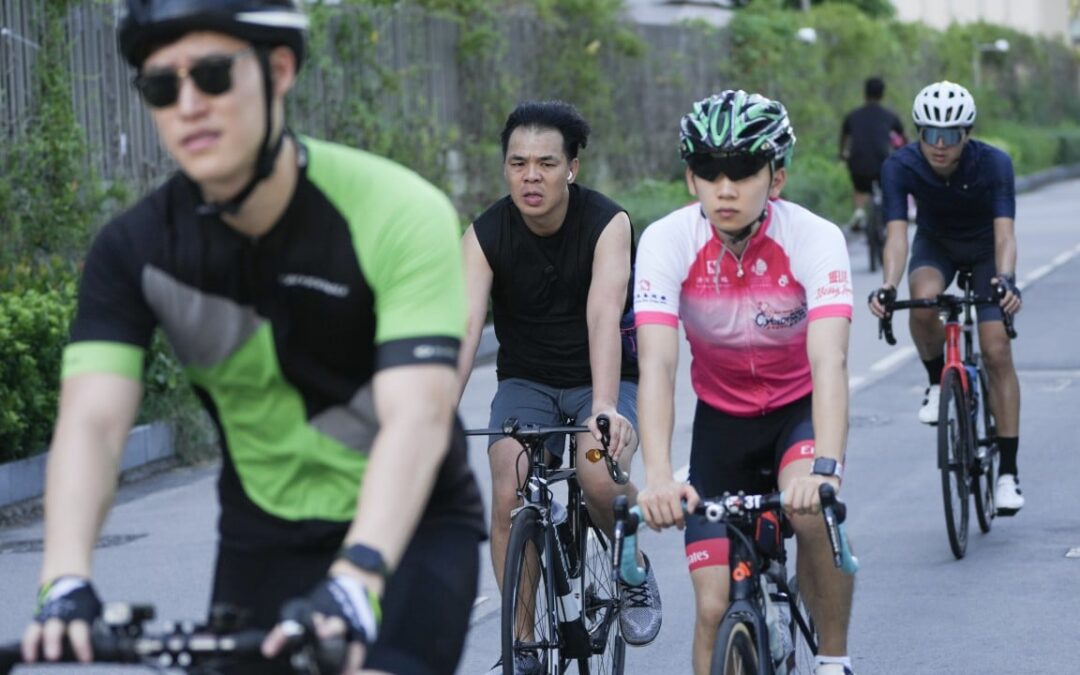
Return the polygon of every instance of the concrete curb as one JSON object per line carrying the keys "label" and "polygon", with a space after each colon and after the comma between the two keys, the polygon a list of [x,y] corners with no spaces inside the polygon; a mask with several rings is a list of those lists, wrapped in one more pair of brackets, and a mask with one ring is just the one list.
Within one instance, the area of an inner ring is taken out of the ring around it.
{"label": "concrete curb", "polygon": [[1080,177],[1080,163],[1076,164],[1056,166],[1042,171],[1016,178],[1015,183],[1016,193],[1029,192],[1053,183]]}
{"label": "concrete curb", "polygon": [[[0,465],[0,508],[9,506],[42,497],[48,452],[22,460]],[[162,421],[147,425],[142,425],[132,429],[125,447],[121,463],[121,473],[173,456],[174,451],[170,426]]]}

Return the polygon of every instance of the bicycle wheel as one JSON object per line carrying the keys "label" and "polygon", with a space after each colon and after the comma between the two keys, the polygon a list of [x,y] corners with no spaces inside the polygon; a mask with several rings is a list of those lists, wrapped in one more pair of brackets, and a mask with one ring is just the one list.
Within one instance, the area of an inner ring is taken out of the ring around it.
{"label": "bicycle wheel", "polygon": [[763,675],[765,671],[758,658],[758,649],[754,632],[752,616],[728,614],[721,622],[714,645],[713,659],[710,672],[714,675]]}
{"label": "bicycle wheel", "polygon": [[625,664],[625,644],[619,628],[619,593],[612,580],[612,563],[610,542],[604,533],[592,524],[582,505],[583,516],[580,521],[584,526],[579,543],[581,547],[581,575],[572,583],[579,584],[578,590],[583,601],[583,615],[593,652],[591,658],[578,660],[579,675],[622,675]]}
{"label": "bicycle wheel", "polygon": [[938,462],[941,474],[945,516],[950,546],[955,557],[959,559],[965,556],[969,521],[969,470],[968,460],[971,441],[968,404],[958,372],[953,369],[947,369],[942,378],[938,425]]}
{"label": "bicycle wheel", "polygon": [[[793,606],[798,614],[792,613],[792,626],[794,650],[794,668],[792,672],[796,675],[811,675],[814,670],[818,636],[811,616],[799,592],[797,576],[792,576],[788,583],[789,592],[794,600]],[[800,616],[809,633],[804,633],[795,616]]]}
{"label": "bicycle wheel", "polygon": [[502,665],[504,675],[514,675],[516,662],[540,663],[540,672],[551,674],[560,673],[554,592],[549,583],[543,556],[546,533],[537,510],[525,507],[513,517],[504,568],[501,623]]}
{"label": "bicycle wheel", "polygon": [[972,463],[973,473],[973,489],[977,520],[981,532],[986,533],[990,531],[996,511],[994,496],[999,466],[999,458],[996,440],[996,424],[990,407],[988,377],[984,367],[980,360],[977,367],[981,410],[973,411],[973,417],[976,425],[973,435],[976,452]]}
{"label": "bicycle wheel", "polygon": [[885,239],[885,227],[881,210],[877,204],[871,203],[866,221],[866,231],[869,259],[869,271],[874,273],[882,264]]}

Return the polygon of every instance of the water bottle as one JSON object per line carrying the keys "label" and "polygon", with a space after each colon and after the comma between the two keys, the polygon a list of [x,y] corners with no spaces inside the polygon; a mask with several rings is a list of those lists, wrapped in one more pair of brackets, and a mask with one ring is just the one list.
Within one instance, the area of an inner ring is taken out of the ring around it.
{"label": "water bottle", "polygon": [[561,503],[552,498],[550,514],[551,520],[554,525],[565,555],[568,576],[572,578],[578,576],[578,552],[574,543],[570,524],[568,518],[568,511]]}
{"label": "water bottle", "polygon": [[769,640],[769,648],[776,675],[788,675],[788,657],[792,650],[790,627],[791,622],[790,609],[786,599],[780,597],[775,583],[768,579],[767,575],[762,575],[761,579],[765,618],[768,630]]}

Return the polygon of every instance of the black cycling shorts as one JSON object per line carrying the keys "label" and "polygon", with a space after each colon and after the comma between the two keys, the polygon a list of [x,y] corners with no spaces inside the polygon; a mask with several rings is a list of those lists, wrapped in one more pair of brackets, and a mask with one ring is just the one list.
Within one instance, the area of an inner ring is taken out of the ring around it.
{"label": "black cycling shorts", "polygon": [[[997,275],[994,242],[992,237],[969,240],[955,240],[937,237],[917,228],[911,247],[911,255],[908,272],[910,277],[912,272],[921,267],[932,267],[941,273],[946,289],[952,283],[960,267],[971,267],[975,294],[981,297],[992,297],[991,279]],[[975,307],[978,323],[990,321],[1001,321],[1003,317],[1002,310],[998,304],[980,304]]]}
{"label": "black cycling shorts", "polygon": [[[693,423],[689,481],[702,498],[720,497],[726,492],[734,493],[761,494],[776,491],[779,471],[793,461],[813,458],[815,450],[812,422],[811,396],[807,396],[767,414],[750,417],[738,417],[720,411],[699,400]],[[702,516],[689,516],[684,535],[689,570],[718,565],[726,566],[728,562],[728,543],[725,525],[710,523]]]}
{"label": "black cycling shorts", "polygon": [[873,189],[873,183],[879,180],[879,176],[875,174],[867,174],[854,172],[849,170],[849,173],[853,187],[856,192],[867,194],[871,194]]}
{"label": "black cycling shorts", "polygon": [[[420,526],[386,587],[382,605],[383,619],[378,638],[365,661],[363,667],[400,675],[452,675],[460,659],[478,586],[480,534],[471,525],[452,522],[431,522]],[[267,630],[277,622],[281,605],[288,599],[306,594],[324,577],[339,547],[304,548],[235,546],[226,541],[219,545],[212,602],[229,604],[250,610],[250,626]],[[220,669],[224,675],[292,675],[292,671],[284,661],[272,665],[236,666]]]}

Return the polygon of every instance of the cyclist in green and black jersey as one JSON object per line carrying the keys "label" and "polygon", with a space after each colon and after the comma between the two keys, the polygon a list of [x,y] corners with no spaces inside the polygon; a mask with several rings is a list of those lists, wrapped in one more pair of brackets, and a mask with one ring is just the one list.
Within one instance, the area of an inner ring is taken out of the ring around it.
{"label": "cyclist in green and black jersey", "polygon": [[[46,538],[38,612],[23,638],[24,659],[58,659],[65,633],[81,661],[91,658],[87,626],[101,611],[90,577],[92,549],[114,493],[119,456],[141,400],[143,359],[156,326],[163,330],[218,429],[224,449],[219,488],[221,515],[212,600],[241,607],[256,627],[272,629],[286,600],[303,597],[321,636],[346,634],[351,644],[346,673],[363,667],[390,673],[452,673],[459,659],[479,575],[479,543],[485,535],[479,491],[466,461],[464,437],[455,418],[457,357],[466,316],[456,213],[444,195],[413,173],[383,158],[288,133],[283,104],[303,57],[306,18],[293,0],[130,0],[118,34],[121,52],[138,73],[135,83],[150,109],[162,143],[181,167],[165,184],[104,227],[87,257],[70,344],[65,351],[60,407],[48,468]],[[281,652],[283,635],[275,630],[262,648],[269,658]],[[258,673],[287,670],[281,657]]]}

